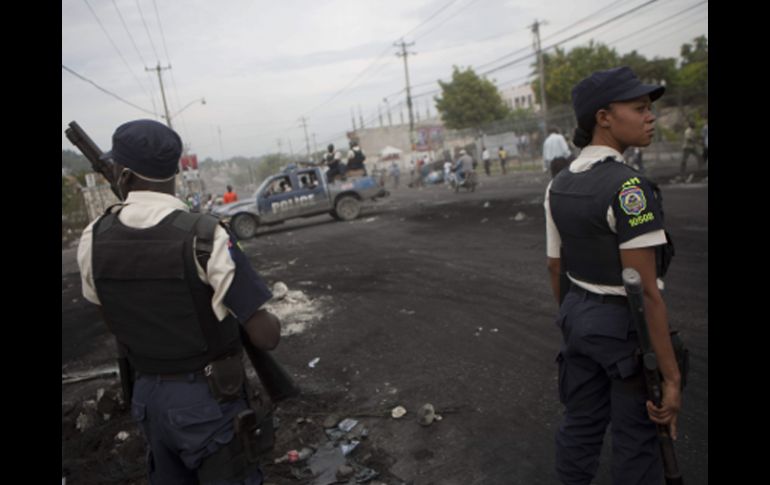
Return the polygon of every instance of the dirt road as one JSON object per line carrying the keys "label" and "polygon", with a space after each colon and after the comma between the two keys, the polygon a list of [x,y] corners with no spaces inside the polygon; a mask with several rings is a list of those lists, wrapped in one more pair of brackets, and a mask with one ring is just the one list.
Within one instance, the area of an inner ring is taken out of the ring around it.
{"label": "dirt road", "polygon": [[[556,311],[545,268],[545,237],[542,201],[547,180],[543,174],[529,172],[488,178],[482,174],[476,193],[454,193],[441,186],[396,189],[388,199],[367,207],[357,221],[342,223],[325,216],[293,222],[262,232],[256,239],[242,242],[243,249],[269,284],[284,282],[293,293],[295,305],[313,308],[297,321],[287,314],[283,324],[292,324],[292,335],[285,336],[275,354],[304,390],[303,398],[281,407],[276,456],[304,445],[320,445],[325,439],[320,423],[330,414],[357,418],[368,430],[368,436],[349,457],[378,472],[383,483],[443,484],[557,484],[554,468],[554,433],[563,410],[558,402],[555,357],[562,339],[554,323]],[[681,470],[689,483],[708,484],[708,183],[663,186],[667,225],[676,245],[676,255],[665,284],[670,322],[682,331],[692,353],[692,365],[677,442]],[[95,310],[78,299],[77,273],[63,271],[63,371],[110,364],[109,342]],[[63,387],[63,467],[76,483],[87,483],[88,474],[64,453],[65,442],[82,440],[80,433],[71,431],[77,399],[101,386],[117,385],[113,380],[94,380],[88,385]],[[269,482],[280,484],[319,483],[292,473],[288,464],[265,466]],[[429,402],[444,419],[425,428],[417,423],[418,409]],[[596,484],[609,484],[609,435]],[[133,469],[122,478],[115,471],[113,484],[142,480]],[[408,412],[399,420],[389,417],[391,408],[401,404]],[[656,175],[664,182],[669,173],[662,169]]]}

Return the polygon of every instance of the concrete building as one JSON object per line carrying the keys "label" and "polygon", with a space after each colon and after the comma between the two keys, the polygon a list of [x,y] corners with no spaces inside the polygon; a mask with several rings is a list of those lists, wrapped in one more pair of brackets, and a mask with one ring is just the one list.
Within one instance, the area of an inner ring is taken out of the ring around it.
{"label": "concrete building", "polygon": [[503,99],[512,110],[521,109],[534,109],[534,111],[540,111],[540,105],[535,102],[535,94],[530,84],[524,84],[498,89]]}

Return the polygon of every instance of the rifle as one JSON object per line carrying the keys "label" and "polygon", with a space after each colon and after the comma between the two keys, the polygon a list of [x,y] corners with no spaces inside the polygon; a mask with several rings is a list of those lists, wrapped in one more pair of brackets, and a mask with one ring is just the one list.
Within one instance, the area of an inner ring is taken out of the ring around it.
{"label": "rifle", "polygon": [[123,200],[117,187],[114,178],[113,165],[109,162],[99,159],[104,154],[99,148],[78,124],[73,120],[65,131],[65,133],[70,142],[74,144],[90,162],[94,171],[101,173],[109,183],[112,191],[119,200]]}
{"label": "rifle", "polygon": [[[242,344],[262,384],[274,403],[297,395],[300,391],[289,375],[270,354],[255,347],[242,327],[239,326]],[[104,154],[74,120],[65,131],[67,137],[91,163],[94,170],[102,174],[109,183],[113,192],[121,200],[114,178],[114,172],[109,163],[98,158]],[[130,404],[135,373],[133,368],[118,343],[118,364],[123,392],[124,401]]]}
{"label": "rifle", "polygon": [[[657,358],[652,347],[644,311],[641,278],[638,272],[632,268],[625,268],[622,272],[623,283],[627,294],[632,318],[636,327],[640,342],[642,366],[649,398],[658,408],[661,404],[662,398],[661,377],[658,369]],[[680,472],[668,426],[657,424],[657,431],[663,462],[666,485],[683,485],[682,477]]]}

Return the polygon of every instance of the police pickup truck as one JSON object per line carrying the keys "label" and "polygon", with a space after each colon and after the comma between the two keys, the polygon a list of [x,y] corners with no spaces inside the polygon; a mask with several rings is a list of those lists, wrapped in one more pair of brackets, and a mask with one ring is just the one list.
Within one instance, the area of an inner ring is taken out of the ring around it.
{"label": "police pickup truck", "polygon": [[346,221],[355,219],[360,215],[362,201],[388,196],[388,192],[377,184],[372,177],[365,176],[327,183],[325,175],[319,167],[298,168],[294,165],[289,165],[286,169],[265,179],[251,199],[215,207],[211,212],[228,223],[238,239],[249,239],[256,235],[258,227],[279,224],[287,220],[300,217],[307,217],[328,213],[336,219]]}

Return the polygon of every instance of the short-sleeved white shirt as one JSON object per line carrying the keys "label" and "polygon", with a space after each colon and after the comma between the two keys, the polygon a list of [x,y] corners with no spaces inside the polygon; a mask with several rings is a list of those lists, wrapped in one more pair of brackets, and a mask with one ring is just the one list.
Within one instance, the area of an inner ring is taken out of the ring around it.
{"label": "short-sleeved white shirt", "polygon": [[[213,248],[205,270],[195,261],[199,278],[214,289],[212,300],[212,310],[220,321],[226,317],[229,311],[224,304],[224,299],[235,274],[235,265],[228,250],[229,234],[221,226],[217,226],[214,237]],[[133,228],[148,228],[154,226],[175,210],[188,210],[186,204],[172,195],[150,191],[133,191],[130,192],[118,217],[121,223]],[[83,296],[92,303],[100,304],[93,279],[92,256],[92,229],[96,220],[86,227],[81,236],[77,253],[77,260],[80,268]]]}
{"label": "short-sleeved white shirt", "polygon": [[[595,164],[609,157],[613,157],[618,163],[624,163],[623,156],[616,150],[608,146],[590,145],[583,149],[577,159],[572,162],[568,168],[571,172],[576,173],[587,171]],[[549,196],[552,181],[546,189],[544,203],[546,219],[546,249],[548,258],[560,258],[561,238],[551,214]],[[619,249],[632,249],[658,246],[666,243],[665,230],[657,229],[634,238],[619,245]],[[597,285],[584,282],[569,276],[570,280],[578,286],[594,293],[603,294],[611,294],[626,295],[623,286]],[[617,233],[616,226],[616,219],[612,207],[608,204],[607,213],[607,224],[612,232]],[[664,286],[662,280],[658,277],[657,284],[661,290]]]}

